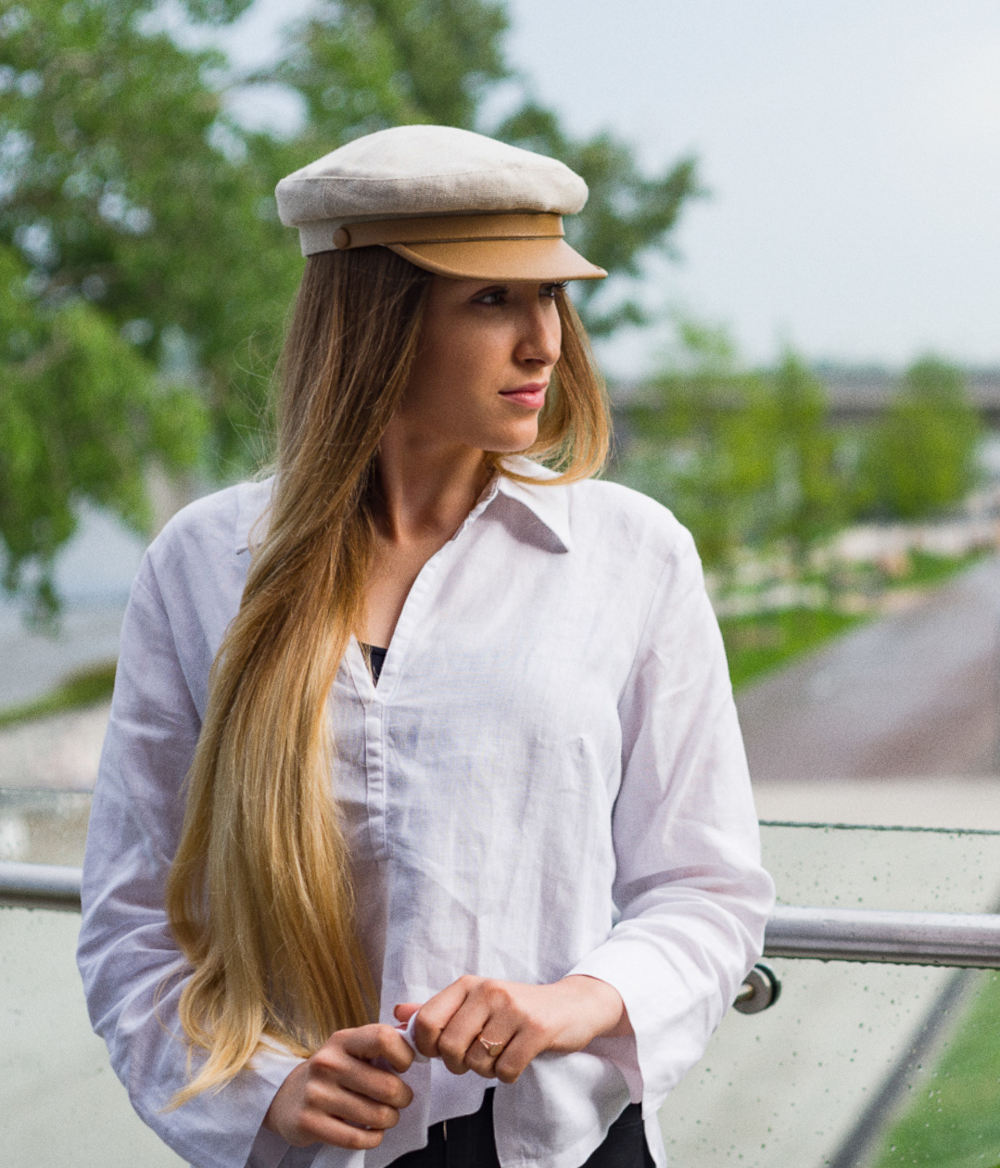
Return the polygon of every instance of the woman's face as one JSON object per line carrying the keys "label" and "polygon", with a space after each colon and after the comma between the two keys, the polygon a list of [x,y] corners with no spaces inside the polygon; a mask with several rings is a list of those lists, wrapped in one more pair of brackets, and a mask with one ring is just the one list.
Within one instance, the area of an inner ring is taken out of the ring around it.
{"label": "woman's face", "polygon": [[411,378],[394,421],[404,428],[408,439],[499,453],[512,453],[528,448],[537,437],[539,416],[554,366],[560,355],[561,325],[555,299],[561,284],[459,280],[435,276],[429,287],[418,350]]}

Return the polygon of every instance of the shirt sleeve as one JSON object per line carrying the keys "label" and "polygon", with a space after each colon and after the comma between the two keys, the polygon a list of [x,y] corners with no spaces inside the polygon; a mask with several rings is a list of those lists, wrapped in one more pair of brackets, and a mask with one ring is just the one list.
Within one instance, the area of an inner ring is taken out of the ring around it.
{"label": "shirt sleeve", "polygon": [[604,979],[621,993],[635,1038],[601,1038],[594,1047],[618,1064],[634,1100],[643,1099],[645,1111],[659,1107],[668,1092],[698,1059],[762,949],[764,927],[773,903],[773,882],[760,865],[758,828],[722,640],[703,585],[700,563],[688,533],[679,528],[680,545],[669,558],[659,581],[620,706],[623,739],[622,780],[612,819],[617,869],[613,898],[620,914],[608,940],[578,963],[572,971]]}
{"label": "shirt sleeve", "polygon": [[200,719],[178,647],[195,629],[171,624],[148,554],[133,589],[124,620],[115,690],[90,821],[83,877],[83,911],[78,958],[92,1024],[108,1045],[111,1061],[137,1112],[169,1146],[193,1164],[224,1168],[275,1168],[289,1147],[260,1124],[277,1088],[298,1060],[276,1051],[260,1054],[249,1068],[221,1091],[204,1093],[179,1108],[169,1109],[170,1099],[189,1077],[188,1050],[177,1015],[178,996],[190,971],[171,934],[164,907],[165,883],[184,817],[182,785],[199,735]]}

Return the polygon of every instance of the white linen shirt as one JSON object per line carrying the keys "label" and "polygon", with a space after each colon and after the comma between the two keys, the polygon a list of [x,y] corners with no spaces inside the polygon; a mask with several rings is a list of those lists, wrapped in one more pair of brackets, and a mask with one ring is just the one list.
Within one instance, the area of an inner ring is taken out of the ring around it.
{"label": "white linen shirt", "polygon": [[[331,786],[342,812],[356,883],[362,939],[381,990],[381,1018],[390,1022],[396,1002],[423,1001],[466,972],[539,984],[578,972],[608,981],[623,997],[635,1038],[598,1038],[581,1053],[537,1057],[515,1084],[497,1086],[494,1109],[497,1148],[503,1168],[580,1168],[628,1101],[642,1099],[653,1160],[666,1163],[655,1114],[665,1095],[698,1058],[759,952],[774,889],[759,860],[757,828],[723,649],[690,536],[662,506],[612,483],[523,484],[502,476],[493,482],[453,538],[425,564],[408,595],[376,687],[354,640],[332,685],[329,707],[337,753]],[[79,961],[92,1018],[139,1113],[178,1153],[200,1168],[376,1168],[425,1143],[428,1124],[477,1109],[489,1082],[472,1073],[452,1077],[440,1061],[418,1062],[405,1074],[415,1098],[377,1150],[292,1149],[260,1124],[276,1090],[297,1060],[277,1051],[262,1052],[232,1084],[168,1112],[163,1108],[186,1079],[187,1056],[175,1010],[187,969],[163,913],[164,884],[181,828],[184,780],[201,726],[211,663],[239,604],[249,560],[250,531],[267,509],[271,483],[248,483],[213,494],[178,513],[151,546],[137,575],[124,623],[115,692],[92,813],[85,866]],[[541,480],[547,473],[522,458],[507,465]]]}

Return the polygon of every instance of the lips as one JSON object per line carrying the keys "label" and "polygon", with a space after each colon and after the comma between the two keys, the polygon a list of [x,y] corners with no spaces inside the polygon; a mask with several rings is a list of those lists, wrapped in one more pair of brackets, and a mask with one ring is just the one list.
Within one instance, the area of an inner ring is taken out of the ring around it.
{"label": "lips", "polygon": [[500,391],[500,396],[503,396],[506,400],[515,402],[529,409],[539,409],[544,405],[547,383],[530,383],[508,390]]}

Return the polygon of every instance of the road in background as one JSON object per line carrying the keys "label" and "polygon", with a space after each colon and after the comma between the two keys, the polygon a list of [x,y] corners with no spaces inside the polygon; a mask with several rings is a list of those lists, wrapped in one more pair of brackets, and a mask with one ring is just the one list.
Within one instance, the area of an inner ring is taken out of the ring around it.
{"label": "road in background", "polygon": [[737,699],[754,784],[780,781],[1000,774],[1000,557],[991,557],[902,611],[861,626],[804,659],[741,690]]}

